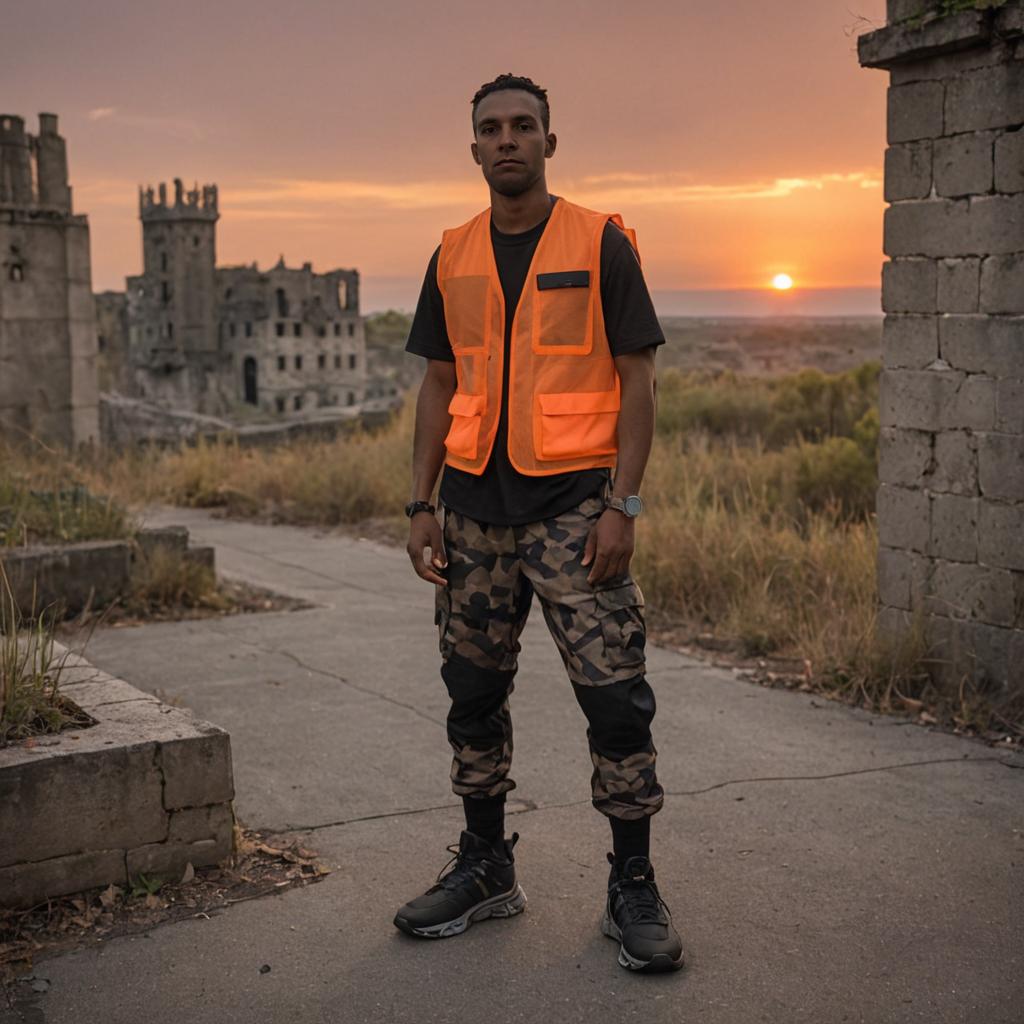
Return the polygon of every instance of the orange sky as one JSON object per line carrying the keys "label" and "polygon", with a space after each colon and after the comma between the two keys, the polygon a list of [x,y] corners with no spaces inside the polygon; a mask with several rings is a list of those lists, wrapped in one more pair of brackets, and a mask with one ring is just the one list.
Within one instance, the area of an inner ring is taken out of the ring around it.
{"label": "orange sky", "polygon": [[76,209],[91,217],[94,289],[123,288],[124,276],[141,269],[136,185],[179,177],[220,185],[219,263],[312,261],[317,270],[357,265],[371,294],[376,282],[412,297],[442,228],[460,222],[487,204],[486,188],[469,156],[471,96],[479,84],[506,70],[529,75],[549,90],[558,149],[547,174],[552,191],[597,208],[620,211],[637,232],[651,289],[758,288],[783,271],[804,287],[877,286],[880,266],[886,74],[857,66],[855,36],[884,23],[884,0],[734,0],[724,10],[683,0],[520,0],[515,4],[378,2],[374,4],[221,0],[160,5],[118,0],[37,0],[4,17],[4,56],[0,64],[0,111],[25,116],[34,132],[38,111],[56,111],[68,143]]}

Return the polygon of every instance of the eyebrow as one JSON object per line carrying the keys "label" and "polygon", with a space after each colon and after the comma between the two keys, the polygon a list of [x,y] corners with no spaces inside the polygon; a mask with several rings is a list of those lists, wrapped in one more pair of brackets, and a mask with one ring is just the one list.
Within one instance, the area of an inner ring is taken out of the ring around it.
{"label": "eyebrow", "polygon": [[[521,121],[528,120],[536,123],[540,123],[536,115],[526,112],[522,112],[510,115],[509,120],[516,121]],[[478,120],[477,125],[479,127],[488,124],[495,124],[499,123],[499,119],[493,115],[484,117]]]}

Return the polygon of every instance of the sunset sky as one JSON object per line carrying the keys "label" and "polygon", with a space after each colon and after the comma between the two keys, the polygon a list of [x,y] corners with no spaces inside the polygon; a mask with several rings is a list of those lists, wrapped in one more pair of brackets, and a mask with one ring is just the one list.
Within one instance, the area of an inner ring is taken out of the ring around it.
{"label": "sunset sky", "polygon": [[[521,0],[515,4],[387,2],[370,3],[248,0],[148,4],[142,0],[37,0],[4,15],[0,51],[0,112],[22,115],[35,133],[39,111],[57,112],[68,145],[75,209],[90,215],[94,290],[123,289],[125,276],[141,270],[136,186],[176,177],[220,186],[218,262],[273,264],[281,253],[291,266],[312,260],[315,270],[355,266],[364,274],[364,309],[413,305],[423,272],[442,229],[462,222],[487,204],[486,187],[470,157],[470,98],[479,85],[505,70],[527,75],[549,90],[558,151],[547,167],[551,191],[599,209],[619,212],[637,229],[647,280],[655,293],[720,291],[719,313],[735,312],[733,290],[769,288],[775,274],[790,274],[796,285],[790,294],[766,293],[766,299],[792,303],[802,288],[877,289],[881,264],[882,166],[885,141],[885,74],[858,67],[855,36],[884,24],[884,0],[736,0],[724,6],[680,0]],[[840,293],[827,293],[835,312],[848,312]]]}

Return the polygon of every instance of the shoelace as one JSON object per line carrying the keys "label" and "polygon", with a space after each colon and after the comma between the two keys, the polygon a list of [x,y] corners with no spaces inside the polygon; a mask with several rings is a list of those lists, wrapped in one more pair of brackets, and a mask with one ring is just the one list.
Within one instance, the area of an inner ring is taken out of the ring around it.
{"label": "shoelace", "polygon": [[437,877],[436,884],[431,888],[431,892],[441,889],[456,889],[464,883],[482,875],[485,871],[484,865],[480,860],[460,855],[460,848],[457,844],[446,847],[447,852],[452,853],[452,857],[442,868]]}
{"label": "shoelace", "polygon": [[664,909],[666,916],[670,916],[667,906],[661,897],[654,882],[642,877],[638,878],[622,878],[611,886],[610,891],[619,893],[633,923],[665,923],[660,910]]}

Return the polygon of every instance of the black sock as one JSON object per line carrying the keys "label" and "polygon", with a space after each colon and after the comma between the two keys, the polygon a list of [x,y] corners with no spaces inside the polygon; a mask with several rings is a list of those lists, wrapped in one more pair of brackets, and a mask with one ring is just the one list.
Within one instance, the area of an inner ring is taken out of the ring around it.
{"label": "black sock", "polygon": [[650,842],[650,815],[633,820],[610,818],[614,855],[619,866],[624,865],[625,861],[634,856],[641,856],[649,858]]}
{"label": "black sock", "polygon": [[506,794],[502,793],[493,797],[477,797],[463,796],[466,830],[484,839],[494,847],[504,838],[504,815]]}

